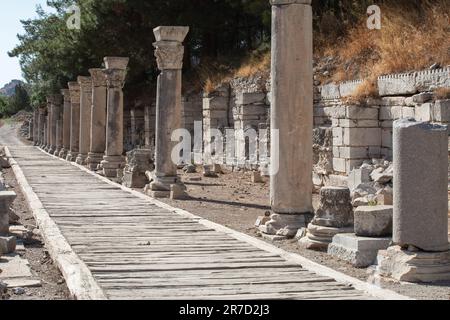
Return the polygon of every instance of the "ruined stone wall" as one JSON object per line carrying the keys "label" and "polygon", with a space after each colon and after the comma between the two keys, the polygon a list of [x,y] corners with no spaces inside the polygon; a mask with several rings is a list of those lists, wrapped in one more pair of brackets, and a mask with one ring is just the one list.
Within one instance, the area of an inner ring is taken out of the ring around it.
{"label": "ruined stone wall", "polygon": [[330,84],[317,89],[321,95],[317,95],[314,108],[314,121],[316,126],[327,126],[331,125],[333,133],[332,147],[333,151],[333,170],[335,174],[347,175],[355,168],[361,166],[365,160],[376,158],[392,159],[392,129],[393,121],[403,118],[413,118],[419,121],[424,121],[447,125],[450,121],[450,100],[439,100],[432,91],[441,87],[450,87],[450,68],[441,69],[405,74],[383,76],[378,79],[379,98],[367,100],[361,103],[352,103],[348,98],[362,81],[353,81],[340,84]]}

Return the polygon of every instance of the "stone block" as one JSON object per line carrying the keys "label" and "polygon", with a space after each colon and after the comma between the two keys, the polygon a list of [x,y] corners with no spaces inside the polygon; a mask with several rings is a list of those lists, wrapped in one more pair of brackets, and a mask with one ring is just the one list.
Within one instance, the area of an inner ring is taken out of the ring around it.
{"label": "stone block", "polygon": [[382,106],[384,107],[380,107],[379,118],[381,120],[394,120],[402,118],[402,106]]}
{"label": "stone block", "polygon": [[378,120],[378,108],[365,107],[359,106],[347,106],[346,109],[346,118],[354,120]]}
{"label": "stone block", "polygon": [[393,207],[391,206],[365,206],[356,208],[354,215],[354,222],[355,234],[359,236],[370,237],[383,237],[392,235]]}
{"label": "stone block", "polygon": [[333,170],[337,172],[346,173],[346,160],[342,158],[333,158]]}
{"label": "stone block", "polygon": [[332,129],[333,137],[333,146],[342,146],[343,144],[343,129],[339,127],[337,127]]}
{"label": "stone block", "polygon": [[378,127],[379,125],[379,121],[377,120],[358,120],[344,119],[340,119],[339,122],[339,126],[343,128],[348,128],[363,127],[363,128]]}
{"label": "stone block", "polygon": [[393,241],[400,246],[407,246],[411,245],[425,251],[448,251],[448,135],[447,126],[419,122],[409,119],[395,121],[393,138],[394,154],[394,176],[393,180],[395,200],[394,204]]}
{"label": "stone block", "polygon": [[348,178],[347,176],[339,175],[329,175],[327,180],[325,180],[325,185],[328,186],[333,186],[340,187],[338,186],[347,187],[348,185]]}
{"label": "stone block", "polygon": [[443,68],[439,69],[422,71],[417,73],[416,80],[416,86],[419,91],[432,91],[437,88],[446,87],[450,87],[450,67],[446,67],[448,68]]}
{"label": "stone block", "polygon": [[344,128],[343,131],[344,131],[343,140],[344,145],[351,146],[381,146],[381,128]]}
{"label": "stone block", "polygon": [[203,110],[227,110],[228,108],[228,97],[211,97],[209,98],[204,98],[203,101]]}
{"label": "stone block", "polygon": [[346,162],[346,173],[348,174],[353,170],[356,168],[360,167],[363,163],[365,159],[347,159]]}
{"label": "stone block", "polygon": [[404,97],[382,97],[379,102],[380,106],[406,106],[406,98]]}
{"label": "stone block", "polygon": [[251,175],[251,179],[252,183],[262,183],[264,182],[262,178],[261,173],[258,171],[252,171]]}
{"label": "stone block", "polygon": [[383,121],[380,121],[380,127],[383,128],[392,128],[393,124],[393,121],[391,120],[387,120]]}
{"label": "stone block", "polygon": [[333,106],[330,116],[335,119],[341,119],[346,117],[346,107],[344,106],[340,106],[340,105],[338,106]]}
{"label": "stone block", "polygon": [[434,103],[433,110],[434,119],[435,121],[447,123],[450,122],[450,100],[439,100]]}
{"label": "stone block", "polygon": [[415,108],[413,107],[403,107],[402,110],[402,118],[415,118]]}
{"label": "stone block", "polygon": [[353,95],[355,91],[363,82],[362,80],[354,80],[352,81],[348,81],[340,83],[339,88],[340,95],[343,97],[348,97]]}
{"label": "stone block", "polygon": [[406,73],[404,74],[390,75],[378,77],[378,81],[379,95],[382,96],[389,96],[410,94],[414,94],[417,92],[416,85],[416,78],[415,73]]}
{"label": "stone block", "polygon": [[412,102],[418,104],[423,104],[423,103],[431,101],[433,98],[433,93],[429,92],[425,92],[417,94],[413,96],[412,97]]}
{"label": "stone block", "polygon": [[339,153],[341,158],[350,159],[359,159],[364,158],[364,159],[368,157],[368,147],[339,147]]}
{"label": "stone block", "polygon": [[322,99],[337,99],[341,98],[341,95],[339,90],[339,86],[335,84],[328,84],[321,87],[321,93]]}
{"label": "stone block", "polygon": [[266,94],[261,92],[249,93],[243,92],[241,92],[237,94],[236,99],[236,104],[239,105],[247,105],[251,104],[258,103],[264,104],[266,98]]}
{"label": "stone block", "polygon": [[415,108],[415,119],[418,121],[428,122],[432,121],[432,104],[430,103],[426,103],[421,105],[420,105]]}
{"label": "stone block", "polygon": [[186,189],[184,185],[176,184],[172,184],[170,187],[170,199],[175,200],[180,200],[185,199],[187,198]]}
{"label": "stone block", "polygon": [[381,154],[381,147],[377,146],[370,146],[369,148],[369,152],[368,154],[369,158],[380,158]]}
{"label": "stone block", "polygon": [[12,236],[0,236],[0,256],[3,254],[9,254],[14,252],[16,248],[16,238]]}
{"label": "stone block", "polygon": [[351,191],[355,190],[357,187],[363,183],[367,183],[371,181],[370,175],[371,171],[371,170],[367,168],[358,168],[360,169],[355,169],[351,171],[348,177],[348,186],[350,190]]}
{"label": "stone block", "polygon": [[382,129],[382,141],[381,145],[382,147],[386,147],[392,149],[392,143],[393,145],[392,138],[392,129]]}
{"label": "stone block", "polygon": [[354,234],[339,234],[335,236],[334,235],[332,243],[328,247],[328,254],[332,256],[351,263],[355,267],[360,268],[364,268],[369,266],[375,264],[377,256],[379,250],[383,250],[388,248],[391,242],[391,238],[379,238],[359,237]]}

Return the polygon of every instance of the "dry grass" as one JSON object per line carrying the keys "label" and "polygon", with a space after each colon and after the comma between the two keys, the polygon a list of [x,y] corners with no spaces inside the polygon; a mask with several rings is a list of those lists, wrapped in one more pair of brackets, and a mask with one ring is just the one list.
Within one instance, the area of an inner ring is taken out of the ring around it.
{"label": "dry grass", "polygon": [[237,77],[249,77],[258,73],[263,73],[267,72],[270,68],[271,60],[271,56],[270,52],[266,51],[266,52],[260,54],[256,56],[253,56],[246,61],[244,63],[240,68],[235,71],[234,76]]}
{"label": "dry grass", "polygon": [[349,80],[357,78],[374,78],[383,74],[424,69],[437,62],[444,66],[450,65],[450,2],[446,0],[440,1],[424,1],[420,10],[407,3],[385,5],[381,7],[382,17],[382,30],[369,30],[366,26],[366,17],[363,17],[356,27],[349,30],[346,37],[338,44],[330,46],[324,49],[325,54],[337,56],[341,62],[333,74],[333,81]]}
{"label": "dry grass", "polygon": [[437,100],[438,99],[450,99],[450,88],[439,88],[434,91]]}

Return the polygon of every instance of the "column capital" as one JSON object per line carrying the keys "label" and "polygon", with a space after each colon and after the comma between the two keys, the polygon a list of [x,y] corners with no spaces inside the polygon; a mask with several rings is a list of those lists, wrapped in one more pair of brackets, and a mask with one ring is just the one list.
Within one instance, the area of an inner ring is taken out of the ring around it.
{"label": "column capital", "polygon": [[126,70],[122,69],[107,69],[104,71],[106,78],[106,83],[108,88],[123,88],[123,87],[125,83],[126,74]]}
{"label": "column capital", "polygon": [[84,92],[88,93],[92,91],[92,81],[91,77],[85,76],[78,76],[77,80],[79,85],[80,85],[80,90]]}
{"label": "column capital", "polygon": [[106,69],[113,69],[126,70],[129,62],[129,58],[127,57],[104,57],[104,61]]}
{"label": "column capital", "polygon": [[305,5],[310,5],[312,4],[312,0],[270,0],[270,4],[274,6],[281,5],[302,4]]}
{"label": "column capital", "polygon": [[71,103],[75,104],[80,103],[80,86],[78,82],[69,82],[68,85],[70,91],[70,95]]}
{"label": "column capital", "polygon": [[64,98],[64,102],[70,101],[70,90],[68,89],[61,89],[61,94],[62,94]]}
{"label": "column capital", "polygon": [[189,31],[189,27],[163,26],[153,29],[156,41],[154,44],[155,50],[155,56],[157,60],[158,69],[163,70],[177,70],[182,69],[183,63],[184,48],[182,44],[186,36]]}
{"label": "column capital", "polygon": [[95,87],[106,87],[106,76],[105,71],[104,69],[96,68],[91,68],[93,69],[89,69],[90,75],[91,73],[92,82],[92,86]]}

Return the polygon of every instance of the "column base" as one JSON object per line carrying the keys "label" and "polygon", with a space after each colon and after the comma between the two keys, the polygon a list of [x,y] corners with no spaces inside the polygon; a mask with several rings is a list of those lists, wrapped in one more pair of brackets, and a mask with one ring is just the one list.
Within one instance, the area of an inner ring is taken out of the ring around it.
{"label": "column base", "polygon": [[333,227],[325,227],[310,223],[308,226],[306,236],[300,239],[298,243],[307,249],[321,251],[326,251],[329,245],[332,241],[334,236],[338,234],[345,233],[352,233],[354,228],[352,227],[337,228]]}
{"label": "column base", "polygon": [[123,169],[125,161],[124,157],[122,156],[104,156],[103,159],[100,164],[100,168],[102,169],[103,173],[104,176],[110,178],[114,178],[118,176],[118,170],[119,170]]}
{"label": "column base", "polygon": [[274,241],[278,241],[283,240],[290,239],[294,238],[300,228],[305,228],[313,217],[312,213],[286,214],[277,214],[275,213],[271,215],[271,220],[264,225],[260,226],[259,229],[263,238]]}
{"label": "column base", "polygon": [[91,171],[95,171],[99,169],[99,166],[103,159],[104,155],[104,153],[95,153],[89,152],[86,161],[88,167]]}
{"label": "column base", "polygon": [[56,147],[52,146],[50,146],[49,148],[48,146],[47,152],[52,155],[53,155],[56,150]]}
{"label": "column base", "polygon": [[87,155],[85,154],[80,154],[82,153],[78,154],[77,158],[76,158],[75,162],[80,165],[85,165],[86,163]]}
{"label": "column base", "polygon": [[68,151],[67,149],[63,148],[62,148],[59,153],[58,156],[63,159],[66,159]]}
{"label": "column base", "polygon": [[57,147],[54,152],[53,155],[59,157],[59,154],[61,150],[62,149]]}
{"label": "column base", "polygon": [[402,250],[400,246],[392,246],[385,250],[379,251],[377,258],[378,264],[375,273],[375,278],[386,278],[404,282],[421,283],[429,283],[450,280],[450,251],[440,252],[434,252],[414,251]]}
{"label": "column base", "polygon": [[74,162],[76,159],[78,155],[78,152],[75,152],[69,151],[68,156],[67,154],[66,160],[70,162]]}
{"label": "column base", "polygon": [[154,198],[168,198],[170,197],[174,199],[178,199],[182,198],[182,194],[186,189],[185,185],[183,184],[178,176],[159,176],[153,171],[150,176],[151,180],[150,184],[147,185],[144,190],[146,194]]}

